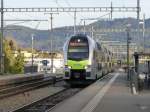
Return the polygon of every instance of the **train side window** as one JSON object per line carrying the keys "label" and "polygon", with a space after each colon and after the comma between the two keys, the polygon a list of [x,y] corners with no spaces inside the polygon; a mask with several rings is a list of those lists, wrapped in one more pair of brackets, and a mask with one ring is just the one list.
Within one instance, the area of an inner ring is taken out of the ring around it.
{"label": "train side window", "polygon": [[109,57],[107,57],[107,61],[109,62]]}
{"label": "train side window", "polygon": [[101,70],[102,68],[102,64],[100,63],[98,63],[98,70]]}
{"label": "train side window", "polygon": [[111,63],[109,63],[109,67],[111,67]]}
{"label": "train side window", "polygon": [[95,61],[96,57],[96,51],[94,49],[93,54],[93,58]]}
{"label": "train side window", "polygon": [[105,66],[105,63],[103,63],[101,64],[102,68]]}
{"label": "train side window", "polygon": [[106,61],[105,63],[105,67],[108,67],[108,63]]}

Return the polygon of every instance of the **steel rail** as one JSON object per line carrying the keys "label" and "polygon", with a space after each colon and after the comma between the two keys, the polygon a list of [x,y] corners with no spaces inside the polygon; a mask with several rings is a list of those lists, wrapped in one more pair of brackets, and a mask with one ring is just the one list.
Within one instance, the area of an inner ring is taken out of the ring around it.
{"label": "steel rail", "polygon": [[29,82],[24,82],[23,84],[15,86],[16,87],[10,87],[9,89],[9,87],[1,89],[0,92],[0,98],[3,98],[14,95],[28,91],[38,88],[44,86],[51,84],[55,84],[57,82],[62,81],[62,78],[60,77],[56,78],[56,79],[49,76],[50,77],[47,77],[42,80],[43,79],[33,82],[35,81]]}
{"label": "steel rail", "polygon": [[[83,89],[81,88],[65,88],[64,90],[60,91],[57,93],[47,97],[43,99],[41,99],[38,101],[36,101],[30,104],[24,106],[13,111],[11,112],[26,112],[24,111],[33,112],[37,111],[40,112],[45,112],[59,103],[64,100],[70,97],[71,97]],[[39,108],[39,109],[35,107],[39,107],[37,106],[41,106],[44,108]]]}

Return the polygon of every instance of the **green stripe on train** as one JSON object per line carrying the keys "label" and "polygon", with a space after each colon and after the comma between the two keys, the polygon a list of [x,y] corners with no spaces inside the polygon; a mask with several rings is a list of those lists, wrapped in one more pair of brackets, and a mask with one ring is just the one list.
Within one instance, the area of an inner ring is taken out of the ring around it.
{"label": "green stripe on train", "polygon": [[69,67],[70,65],[71,69],[79,69],[77,70],[81,69],[84,69],[87,64],[88,66],[88,60],[78,61],[76,61],[68,60],[67,63]]}

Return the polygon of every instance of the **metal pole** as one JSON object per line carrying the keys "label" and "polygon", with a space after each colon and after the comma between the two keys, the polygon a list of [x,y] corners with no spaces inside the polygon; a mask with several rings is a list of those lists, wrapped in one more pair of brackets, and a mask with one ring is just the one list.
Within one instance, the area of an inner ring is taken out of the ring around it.
{"label": "metal pole", "polygon": [[86,32],[86,27],[85,29],[86,24],[84,19],[84,35]]}
{"label": "metal pole", "polygon": [[34,37],[33,33],[32,35],[32,74],[33,72],[33,65],[34,59],[33,61],[34,56],[33,51],[34,41],[33,43]]}
{"label": "metal pole", "polygon": [[76,10],[74,13],[74,34],[76,34],[76,18],[77,20],[76,15]]}
{"label": "metal pole", "polygon": [[93,32],[94,30],[92,25],[91,30],[91,37],[94,38],[94,33]]}
{"label": "metal pole", "polygon": [[3,0],[1,0],[1,32],[0,45],[0,70],[2,71],[0,71],[3,75],[4,71],[4,55],[3,48],[4,34],[3,36],[4,30],[4,10],[3,12],[4,5]]}
{"label": "metal pole", "polygon": [[145,14],[143,14],[143,52],[145,52]]}
{"label": "metal pole", "polygon": [[139,26],[140,18],[140,0],[137,0],[137,15],[138,27],[138,40],[137,38],[138,42],[138,52],[140,52],[140,24]]}
{"label": "metal pole", "polygon": [[118,45],[117,52],[117,61],[119,60],[119,56],[118,58],[119,54],[119,47]]}
{"label": "metal pole", "polygon": [[[53,66],[54,68],[53,63],[53,40],[52,39],[53,39],[51,35],[51,50],[50,49],[51,53],[51,70],[52,68],[51,73],[53,73]],[[53,14],[60,14],[58,13],[44,13],[46,14],[50,14],[50,18],[51,22],[50,26],[51,30],[51,34],[53,31]]]}
{"label": "metal pole", "polygon": [[[36,12],[110,12],[111,10],[110,6],[108,7],[38,7],[34,8],[36,7],[32,7],[28,8],[30,7],[16,8],[11,7],[13,8],[5,8],[4,12],[33,12],[31,13]],[[113,12],[137,12],[137,7],[120,7],[116,6],[118,7],[113,7]]]}
{"label": "metal pole", "polygon": [[[52,68],[51,73],[53,73],[53,44],[52,35],[51,37],[51,70]],[[53,26],[53,13],[50,13],[51,18],[50,16],[51,22],[51,32],[52,34]]]}
{"label": "metal pole", "polygon": [[132,25],[128,24],[126,29],[127,33],[127,78],[129,81],[129,65],[130,67],[129,58],[129,50],[130,36],[130,26]]}
{"label": "metal pole", "polygon": [[111,1],[111,21],[113,17],[113,5]]}
{"label": "metal pole", "polygon": [[140,17],[140,0],[137,0],[137,18],[139,21]]}

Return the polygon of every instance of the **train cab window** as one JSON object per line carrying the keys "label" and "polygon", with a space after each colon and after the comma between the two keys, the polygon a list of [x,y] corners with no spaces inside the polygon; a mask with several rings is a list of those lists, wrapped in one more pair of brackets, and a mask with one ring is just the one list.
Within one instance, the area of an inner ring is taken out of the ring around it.
{"label": "train cab window", "polygon": [[89,55],[89,50],[88,41],[86,37],[78,37],[74,36],[76,37],[72,37],[69,43],[68,52],[68,59],[75,60],[81,60],[88,59]]}

